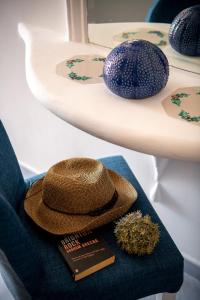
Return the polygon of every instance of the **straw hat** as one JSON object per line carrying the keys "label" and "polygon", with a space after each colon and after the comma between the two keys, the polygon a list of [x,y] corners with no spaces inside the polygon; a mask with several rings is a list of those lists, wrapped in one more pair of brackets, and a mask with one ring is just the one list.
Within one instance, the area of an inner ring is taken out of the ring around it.
{"label": "straw hat", "polygon": [[50,168],[45,176],[32,185],[28,191],[24,203],[24,207],[26,212],[35,223],[47,231],[54,234],[66,234],[90,230],[110,222],[126,213],[127,211],[135,201],[137,197],[137,193],[133,186],[124,178],[112,171],[108,169],[100,162],[96,160],[88,158],[73,158],[67,160],[61,161]]}

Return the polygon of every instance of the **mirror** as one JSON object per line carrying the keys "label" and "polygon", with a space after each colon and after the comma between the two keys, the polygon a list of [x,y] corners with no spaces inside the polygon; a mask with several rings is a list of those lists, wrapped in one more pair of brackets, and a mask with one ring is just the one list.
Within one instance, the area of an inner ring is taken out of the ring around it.
{"label": "mirror", "polygon": [[148,11],[152,1],[150,0],[142,0],[138,1],[126,0],[108,0],[110,1],[102,0],[101,1],[95,0],[87,0],[88,32],[88,38],[90,43],[94,43],[100,45],[111,48],[115,47],[117,43],[122,41],[126,39],[126,37],[130,39],[133,37],[134,25],[135,22],[145,22],[145,17]]}
{"label": "mirror", "polygon": [[200,58],[182,55],[175,51],[170,45],[168,39],[168,32],[170,27],[170,23],[153,23],[145,22],[150,8],[152,4],[152,0],[142,0],[138,1],[128,0],[100,0],[102,1],[94,0],[87,0],[87,11],[88,37],[89,43],[91,43],[110,48],[111,49],[124,41],[134,39],[146,39],[160,47],[167,57],[170,65],[176,68],[195,73],[200,74]]}

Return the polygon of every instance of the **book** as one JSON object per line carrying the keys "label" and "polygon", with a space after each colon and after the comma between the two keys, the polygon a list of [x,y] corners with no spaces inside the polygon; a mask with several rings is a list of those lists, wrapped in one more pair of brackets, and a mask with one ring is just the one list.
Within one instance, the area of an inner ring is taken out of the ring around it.
{"label": "book", "polygon": [[98,236],[93,232],[89,230],[89,232],[66,235],[58,242],[58,248],[67,263],[70,270],[75,281],[77,281],[105,267],[109,265],[114,263],[115,259],[115,256],[111,250],[107,246],[105,242],[102,237]]}

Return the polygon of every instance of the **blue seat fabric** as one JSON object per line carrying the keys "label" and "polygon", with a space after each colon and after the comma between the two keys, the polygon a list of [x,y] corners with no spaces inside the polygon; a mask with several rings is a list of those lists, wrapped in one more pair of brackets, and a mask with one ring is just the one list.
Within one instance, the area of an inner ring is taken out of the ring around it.
{"label": "blue seat fabric", "polygon": [[[131,256],[122,251],[116,243],[113,233],[114,223],[111,223],[98,229],[97,232],[103,236],[109,246],[116,255],[116,263],[78,282],[73,281],[70,273],[56,247],[56,238],[54,243],[51,235],[46,233],[38,228],[25,214],[22,207],[21,215],[21,219],[34,240],[34,244],[39,250],[41,263],[45,268],[41,285],[41,289],[48,295],[48,299],[55,299],[56,294],[62,297],[67,294],[70,299],[92,299],[95,294],[95,299],[104,299],[108,300],[115,299],[137,299],[149,295],[166,291],[170,292],[174,292],[178,291],[182,283],[183,277],[183,258],[148,200],[141,187],[122,156],[115,156],[101,159],[102,163],[107,167],[119,173],[131,182],[138,192],[138,199],[132,207],[130,211],[141,210],[143,214],[150,214],[154,222],[159,223],[161,234],[160,241],[152,255],[143,257]],[[42,176],[39,175],[29,180],[28,185],[32,183]]]}
{"label": "blue seat fabric", "polygon": [[40,272],[41,274],[41,267],[38,260],[37,252],[32,244],[29,234],[20,219],[18,214],[28,185],[25,183],[16,157],[3,125],[0,120],[0,247],[6,255],[15,272],[19,275],[21,279],[25,284],[30,293],[34,293],[36,287],[38,283],[37,277]]}
{"label": "blue seat fabric", "polygon": [[[17,201],[17,205],[13,205],[14,201],[10,192],[6,196],[0,181],[0,246],[7,256],[9,261],[31,295],[33,299],[42,300],[68,299],[73,300],[99,299],[110,300],[133,300],[153,294],[164,292],[175,292],[179,290],[183,280],[183,258],[176,246],[151,205],[138,182],[122,156],[116,156],[102,159],[101,160],[105,166],[119,173],[130,181],[134,186],[138,193],[138,199],[129,211],[141,210],[143,214],[150,214],[154,222],[159,223],[161,234],[161,238],[152,255],[141,257],[129,255],[122,251],[117,244],[113,232],[114,222],[97,229],[97,232],[101,234],[116,256],[116,263],[77,282],[73,281],[69,270],[64,260],[57,249],[57,237],[47,233],[38,227],[25,213],[23,206],[24,190],[20,195],[20,208]],[[2,145],[5,145],[4,141],[7,137],[2,127],[0,127],[0,150],[2,154]],[[26,190],[34,182],[44,174],[26,180]],[[21,186],[24,186],[20,170],[17,165],[17,160],[12,163],[16,165],[17,171]],[[4,163],[1,161],[0,178],[4,177],[3,173],[7,172],[4,167]],[[14,152],[7,143],[10,153],[13,158]],[[5,186],[10,179],[9,176],[3,184]]]}

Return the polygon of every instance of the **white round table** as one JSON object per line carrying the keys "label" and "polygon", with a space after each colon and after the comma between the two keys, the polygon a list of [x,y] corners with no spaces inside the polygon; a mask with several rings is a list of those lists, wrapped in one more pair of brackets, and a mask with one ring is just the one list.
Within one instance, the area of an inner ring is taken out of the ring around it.
{"label": "white round table", "polygon": [[193,161],[200,161],[200,131],[199,127],[183,121],[172,118],[165,112],[161,104],[162,100],[178,87],[193,86],[200,86],[200,77],[199,75],[177,69],[171,68],[168,82],[165,88],[158,94],[150,98],[143,100],[125,100],[115,95],[108,90],[103,82],[95,84],[87,84],[83,85],[78,82],[59,76],[56,72],[56,67],[59,63],[76,55],[83,54],[95,54],[105,56],[111,51],[109,49],[89,44],[82,44],[63,41],[55,32],[29,27],[29,29],[21,24],[19,27],[19,31],[26,44],[26,71],[28,84],[32,92],[40,102],[55,114],[64,120],[81,129],[95,136],[130,149],[158,156]]}
{"label": "white round table", "polygon": [[199,233],[200,221],[199,215],[200,177],[200,127],[185,121],[170,117],[165,111],[161,103],[163,99],[179,87],[194,86],[200,86],[200,75],[190,72],[171,67],[168,83],[162,91],[153,97],[143,100],[125,100],[115,95],[108,90],[103,82],[88,84],[83,84],[58,75],[56,69],[58,64],[77,55],[93,55],[106,56],[111,51],[109,48],[90,44],[82,44],[64,41],[57,33],[45,29],[28,26],[20,24],[18,30],[26,45],[26,75],[28,84],[35,97],[50,111],[67,122],[97,137],[127,148],[153,155],[155,172],[154,185],[151,192],[151,200],[178,245],[188,260],[196,266],[200,266],[200,237]]}

